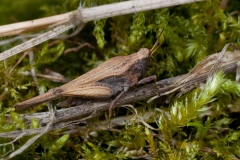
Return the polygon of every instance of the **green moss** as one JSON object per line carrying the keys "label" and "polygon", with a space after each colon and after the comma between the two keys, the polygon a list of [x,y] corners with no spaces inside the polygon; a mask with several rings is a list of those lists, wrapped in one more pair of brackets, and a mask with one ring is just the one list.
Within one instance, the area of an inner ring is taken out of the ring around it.
{"label": "green moss", "polygon": [[[13,106],[18,101],[22,101],[39,94],[33,82],[32,77],[23,76],[20,72],[28,71],[33,67],[37,73],[43,73],[46,68],[60,73],[69,78],[74,78],[88,71],[109,58],[120,55],[128,55],[137,51],[141,48],[151,48],[162,30],[165,27],[160,40],[161,46],[154,54],[146,75],[157,75],[159,80],[189,72],[199,62],[208,55],[220,51],[227,42],[235,43],[240,47],[240,36],[239,15],[230,13],[235,10],[239,3],[237,0],[229,1],[228,7],[224,10],[220,8],[218,0],[210,0],[194,3],[115,17],[88,23],[80,34],[70,39],[63,41],[51,40],[34,48],[34,63],[30,65],[27,57],[12,70],[22,54],[11,57],[4,62],[0,62],[0,132],[6,132],[39,127],[39,123],[34,118],[31,124],[27,124],[20,115],[13,110]],[[72,136],[60,134],[65,130],[59,130],[42,136],[38,141],[15,159],[31,159],[35,158],[44,159],[127,159],[139,157],[150,157],[154,159],[236,159],[240,157],[239,149],[239,101],[239,84],[233,80],[233,76],[223,76],[222,72],[218,72],[211,80],[206,83],[203,90],[197,88],[180,97],[173,97],[168,104],[162,102],[162,98],[151,107],[155,107],[155,113],[150,124],[159,130],[147,128],[136,120],[123,126],[114,131],[107,130],[95,131],[96,136],[92,136],[88,133],[77,133]],[[67,12],[77,8],[79,1],[36,1],[34,4],[28,0],[24,0],[15,3],[4,0],[0,2],[0,23],[3,24],[32,19]],[[88,7],[119,2],[119,0],[90,0],[86,1],[82,0],[80,4],[84,7]],[[39,84],[42,89],[47,90],[62,84],[39,78]],[[66,49],[77,47],[81,43],[88,43],[91,47],[87,46],[76,52],[64,53]],[[13,144],[16,149],[22,146],[30,137],[24,137]],[[0,146],[0,156],[12,150],[11,145]],[[142,103],[138,110],[139,114],[147,112],[150,105]],[[2,51],[21,42],[15,42],[1,47]],[[0,138],[0,143],[6,143],[11,140]],[[71,29],[68,33],[75,31]],[[9,113],[9,117],[4,116]]]}

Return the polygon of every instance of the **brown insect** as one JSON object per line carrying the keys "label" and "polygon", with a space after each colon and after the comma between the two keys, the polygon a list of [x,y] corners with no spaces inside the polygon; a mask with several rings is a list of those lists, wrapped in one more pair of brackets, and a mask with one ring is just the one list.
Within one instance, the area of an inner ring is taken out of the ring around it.
{"label": "brown insect", "polygon": [[114,57],[104,62],[95,68],[86,73],[79,77],[59,87],[54,88],[43,94],[30,99],[19,103],[15,105],[16,110],[23,110],[38,104],[56,99],[63,97],[69,97],[68,100],[69,100],[73,97],[77,97],[91,99],[107,99],[117,96],[110,104],[110,115],[113,107],[119,99],[123,97],[129,88],[137,84],[141,84],[156,79],[156,76],[151,76],[143,79],[139,81],[139,78],[145,74],[147,67],[148,61],[150,57],[158,47],[158,40],[154,45],[151,50],[144,48],[140,49],[137,53],[130,54],[132,55]]}

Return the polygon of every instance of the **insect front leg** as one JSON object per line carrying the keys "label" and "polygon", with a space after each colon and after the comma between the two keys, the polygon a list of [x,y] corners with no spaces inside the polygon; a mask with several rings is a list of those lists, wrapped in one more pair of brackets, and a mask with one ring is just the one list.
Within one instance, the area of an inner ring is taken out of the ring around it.
{"label": "insect front leg", "polygon": [[141,79],[138,83],[138,84],[142,84],[150,82],[155,81],[157,80],[157,76],[155,75],[154,75]]}

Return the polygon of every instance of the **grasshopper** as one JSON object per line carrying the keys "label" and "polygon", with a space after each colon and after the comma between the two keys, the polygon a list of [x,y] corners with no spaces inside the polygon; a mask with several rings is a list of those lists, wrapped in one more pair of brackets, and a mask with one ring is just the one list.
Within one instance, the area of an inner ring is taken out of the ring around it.
{"label": "grasshopper", "polygon": [[[19,103],[15,105],[16,110],[23,110],[36,105],[63,97],[68,97],[68,101],[73,97],[88,98],[86,99],[100,100],[109,99],[115,96],[115,99],[111,102],[109,112],[111,116],[111,111],[114,105],[125,95],[129,88],[135,85],[145,83],[156,79],[156,76],[147,77],[139,81],[139,78],[144,75],[147,69],[148,60],[158,47],[158,39],[150,51],[148,48],[142,48],[136,53],[130,54],[132,55],[114,57],[104,62],[95,68],[75,79],[59,87],[54,88],[41,95],[32,98],[25,101]],[[163,30],[160,35],[161,36]]]}

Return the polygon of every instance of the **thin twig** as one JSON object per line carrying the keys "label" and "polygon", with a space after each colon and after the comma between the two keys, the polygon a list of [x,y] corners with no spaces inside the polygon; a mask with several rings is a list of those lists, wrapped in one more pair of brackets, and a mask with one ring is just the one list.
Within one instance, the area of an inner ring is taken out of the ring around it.
{"label": "thin twig", "polygon": [[43,94],[44,93],[42,89],[40,88],[36,74],[35,68],[33,67],[34,61],[34,55],[33,51],[30,51],[29,56],[29,62],[31,66],[31,74],[34,81],[35,85],[37,88],[39,92],[39,94]]}
{"label": "thin twig", "polygon": [[0,56],[0,61],[8,58],[19,53],[44,42],[66,31],[74,27],[74,24],[67,23],[62,25],[61,25],[49,31],[44,33],[39,36],[21,44],[14,47],[8,50],[1,53]]}
{"label": "thin twig", "polygon": [[[1,40],[0,43],[0,45],[6,45],[14,42],[19,40],[23,41],[23,40],[36,37],[42,34],[40,33],[36,33],[38,34],[25,34],[21,35],[11,38],[5,40]],[[70,34],[68,35],[60,35],[53,38],[51,39],[67,39],[75,36],[83,29],[85,25],[83,24],[79,26],[77,26],[79,27]]]}
{"label": "thin twig", "polygon": [[80,44],[78,47],[70,48],[69,48],[64,51],[64,54],[66,54],[70,52],[76,52],[80,50],[81,49],[86,46],[90,46],[90,44],[88,43],[82,43],[84,44]]}
{"label": "thin twig", "polygon": [[[204,1],[202,0],[170,0],[172,1],[166,0],[153,0],[149,1],[143,0],[130,0],[132,1],[128,1],[116,3],[105,5],[94,7],[81,9],[82,17],[82,21],[85,22],[106,18],[123,15],[131,13],[133,13],[160,8],[162,8],[174,6],[184,4],[195,2]],[[68,21],[72,16],[72,14],[77,10],[70,12],[67,13],[54,16],[27,21],[23,22],[15,23],[7,25],[0,26],[0,36],[7,36],[19,34],[23,32],[24,31],[30,32],[32,29],[41,28]]]}
{"label": "thin twig", "polygon": [[[53,107],[52,107],[51,103],[48,103],[48,107],[50,115],[48,125],[47,123],[46,127],[41,130],[39,134],[31,138],[23,145],[20,148],[13,152],[8,156],[4,159],[10,159],[20,154],[36,141],[39,138],[44,134],[48,132],[51,127],[53,123],[55,118],[54,111]],[[32,67],[31,68],[31,73],[34,80],[35,84],[36,85],[38,89],[40,94],[44,93],[43,92],[39,86],[37,78],[35,73],[35,69]],[[34,55],[33,51],[30,51],[29,56],[29,61],[31,65],[33,65],[34,61]],[[20,135],[25,135],[25,133],[23,133]]]}
{"label": "thin twig", "polygon": [[7,157],[4,159],[10,159],[20,154],[28,148],[38,139],[43,135],[48,132],[51,127],[53,123],[55,118],[54,113],[53,107],[52,107],[50,103],[49,102],[48,106],[50,114],[49,122],[43,130],[41,130],[41,132],[37,135],[31,138],[23,145],[18,149],[12,153]]}
{"label": "thin twig", "polygon": [[64,39],[62,40],[68,39],[75,36],[80,33],[85,26],[85,23],[81,23],[77,28],[78,29],[74,30],[75,31],[68,35],[61,35],[57,36],[54,38],[52,39]]}
{"label": "thin twig", "polygon": [[23,133],[18,136],[13,140],[9,142],[2,144],[0,144],[0,146],[5,146],[11,144],[15,142],[21,138],[26,134],[24,133]]}
{"label": "thin twig", "polygon": [[[82,8],[63,15],[63,17],[59,23],[55,23],[55,25],[60,25],[55,28],[44,33],[39,36],[19,45],[1,53],[0,56],[0,61],[4,60],[23,51],[35,46],[56,36],[80,24],[80,22],[85,22],[105,18],[132,13],[166,7],[195,2],[204,0],[170,0],[172,1],[164,0],[153,0],[149,1],[143,0],[131,0],[133,1],[128,1],[96,7],[82,9]],[[16,34],[16,32],[23,32],[27,28],[26,25],[27,23],[31,28],[33,23],[34,25],[37,20],[33,21],[27,22],[18,23],[18,24],[14,31],[8,28],[14,28],[14,24],[10,25],[7,25],[0,27],[0,35],[9,35]],[[18,27],[21,25],[25,27]]]}
{"label": "thin twig", "polygon": [[217,58],[216,62],[213,66],[208,77],[208,79],[211,79],[212,78],[214,73],[218,70],[219,66],[224,54],[226,53],[226,51],[230,44],[231,46],[231,43],[230,43],[228,43],[228,45],[227,43],[219,54]]}
{"label": "thin twig", "polygon": [[10,76],[15,68],[16,68],[18,64],[20,64],[23,59],[30,53],[28,52],[32,52],[29,50],[25,52],[24,53],[18,60],[15,64],[10,70],[8,74],[8,76]]}
{"label": "thin twig", "polygon": [[[50,80],[54,82],[68,82],[71,80],[67,78],[66,79],[63,75],[57,74],[59,75],[51,75],[51,73],[47,74],[40,74],[36,73],[36,77],[43,78]],[[26,76],[32,76],[32,73],[28,71],[25,71],[18,73]]]}
{"label": "thin twig", "polygon": [[142,117],[142,116],[139,115],[136,108],[133,107],[135,106],[129,105],[124,105],[120,107],[124,107],[128,109],[135,115],[138,120],[139,121],[147,128],[151,129],[152,130],[157,130],[158,132],[159,129],[153,127],[148,124]]}
{"label": "thin twig", "polygon": [[[8,75],[5,77],[10,77],[13,71],[17,66],[23,59],[27,54],[28,56],[29,51],[28,51],[24,52],[24,53],[19,59],[14,66],[10,69],[8,73],[5,73]],[[5,90],[1,93],[0,97],[0,101],[1,101],[6,97],[7,93]],[[7,83],[8,85],[6,78],[5,80],[5,84],[7,87]],[[6,61],[5,64],[6,66]]]}

